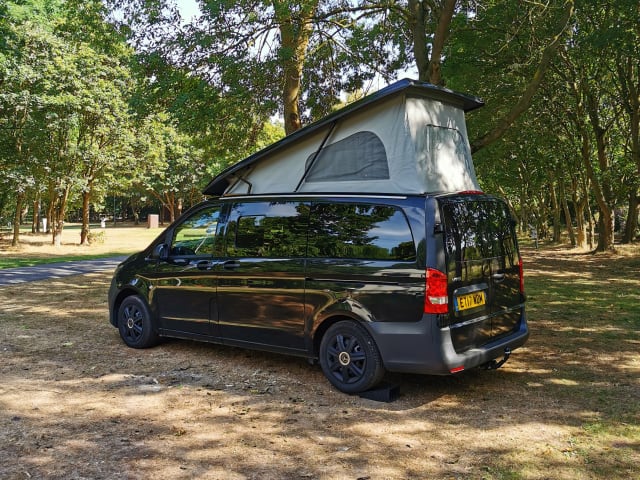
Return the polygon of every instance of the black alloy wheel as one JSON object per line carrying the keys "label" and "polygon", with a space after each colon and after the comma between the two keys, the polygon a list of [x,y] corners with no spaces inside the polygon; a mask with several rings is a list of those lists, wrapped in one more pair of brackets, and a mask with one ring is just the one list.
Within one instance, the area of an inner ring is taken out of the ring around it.
{"label": "black alloy wheel", "polygon": [[129,346],[135,348],[147,348],[153,346],[158,343],[159,337],[154,327],[149,310],[146,304],[140,297],[133,295],[124,299],[119,308],[118,313],[118,327],[120,335],[124,342]]}
{"label": "black alloy wheel", "polygon": [[359,393],[370,389],[379,383],[385,373],[380,354],[375,343],[367,331],[363,327],[352,321],[341,321],[331,326],[324,335],[320,347],[320,363],[324,374],[335,387],[345,393]]}

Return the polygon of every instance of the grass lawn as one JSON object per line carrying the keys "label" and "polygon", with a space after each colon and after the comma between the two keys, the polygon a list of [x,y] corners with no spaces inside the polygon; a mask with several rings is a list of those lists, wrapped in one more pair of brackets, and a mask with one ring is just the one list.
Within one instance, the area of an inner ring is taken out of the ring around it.
{"label": "grass lawn", "polygon": [[52,245],[52,238],[50,234],[32,234],[27,228],[20,232],[20,245],[16,247],[11,247],[12,233],[4,231],[0,236],[0,269],[34,265],[64,261],[98,258],[128,254],[144,249],[154,239],[160,234],[162,228],[147,229],[145,225],[135,226],[121,223],[117,226],[108,225],[103,229],[98,226],[92,227],[91,232],[98,235],[99,241],[89,245],[80,245],[80,229],[78,225],[72,224],[65,226],[62,237],[62,244],[59,248]]}
{"label": "grass lawn", "polygon": [[[527,346],[535,356],[530,363],[540,369],[539,375],[529,375],[526,381],[528,386],[548,399],[548,410],[554,411],[558,422],[572,427],[563,456],[574,461],[573,478],[618,479],[640,479],[640,421],[640,253],[637,246],[619,247],[617,253],[596,255],[559,249],[549,249],[531,254],[535,259],[525,271],[528,297],[528,312],[533,337]],[[495,478],[529,478],[521,474]]]}

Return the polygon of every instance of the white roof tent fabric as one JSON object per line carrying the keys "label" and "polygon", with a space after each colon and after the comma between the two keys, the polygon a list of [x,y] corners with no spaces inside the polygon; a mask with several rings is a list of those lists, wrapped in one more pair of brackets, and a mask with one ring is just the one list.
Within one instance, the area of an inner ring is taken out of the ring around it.
{"label": "white roof tent fabric", "polygon": [[464,114],[483,105],[480,99],[422,82],[407,79],[401,80],[338,111],[290,135],[226,169],[209,183],[202,193],[212,196],[309,192],[334,193],[362,193],[395,194],[452,192],[479,189],[471,157]]}

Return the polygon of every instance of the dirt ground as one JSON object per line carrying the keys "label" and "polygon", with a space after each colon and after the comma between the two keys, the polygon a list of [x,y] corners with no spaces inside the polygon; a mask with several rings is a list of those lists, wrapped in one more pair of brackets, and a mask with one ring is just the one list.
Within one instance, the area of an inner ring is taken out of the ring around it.
{"label": "dirt ground", "polygon": [[[569,281],[588,266],[565,253],[527,251],[525,258],[532,289],[529,314],[532,336],[526,347],[516,351],[502,369],[494,371],[473,370],[450,378],[388,374],[386,380],[399,385],[401,397],[389,404],[338,393],[324,378],[319,368],[301,359],[172,339],[150,350],[128,349],[108,322],[106,296],[111,274],[94,274],[0,288],[0,479],[351,479],[640,479],[640,380],[640,336],[636,333],[603,341],[589,335],[592,328],[583,321],[572,327],[558,311],[563,307],[538,297],[536,284]],[[638,263],[595,263],[612,277],[621,268],[628,268],[628,295],[638,295]]]}

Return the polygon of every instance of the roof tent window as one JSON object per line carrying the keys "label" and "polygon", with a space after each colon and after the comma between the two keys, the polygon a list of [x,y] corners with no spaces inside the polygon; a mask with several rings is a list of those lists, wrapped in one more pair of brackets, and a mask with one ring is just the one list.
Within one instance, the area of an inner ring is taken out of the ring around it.
{"label": "roof tent window", "polygon": [[434,162],[441,161],[452,161],[463,164],[469,169],[473,168],[471,153],[463,136],[457,129],[433,125],[426,125],[424,132],[427,146]]}
{"label": "roof tent window", "polygon": [[305,179],[306,182],[325,182],[348,181],[375,180],[389,179],[389,170],[385,148],[381,140],[375,133],[368,131],[356,133],[323,148],[313,163],[315,153],[309,156],[306,161],[305,169],[309,170]]}

